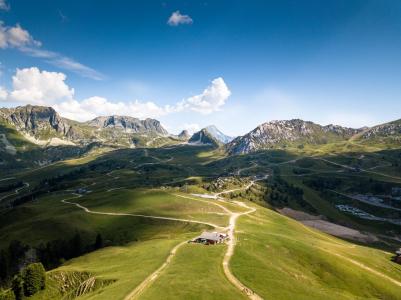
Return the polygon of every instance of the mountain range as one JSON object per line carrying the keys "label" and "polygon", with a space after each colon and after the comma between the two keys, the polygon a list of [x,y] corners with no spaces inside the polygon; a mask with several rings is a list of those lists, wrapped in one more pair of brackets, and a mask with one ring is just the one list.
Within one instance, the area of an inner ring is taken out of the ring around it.
{"label": "mountain range", "polygon": [[194,145],[209,145],[222,149],[231,155],[244,154],[262,150],[292,146],[301,147],[305,145],[318,145],[336,142],[352,140],[362,143],[378,142],[385,143],[400,143],[401,131],[401,120],[394,121],[369,128],[367,127],[357,129],[333,125],[324,126],[300,119],[272,121],[261,124],[245,135],[233,138],[222,133],[216,126],[210,125],[191,135],[185,130],[178,135],[169,134],[159,121],[151,118],[143,120],[127,116],[100,116],[86,122],[78,122],[61,117],[53,108],[47,107],[27,105],[14,108],[0,108],[0,131],[2,135],[0,141],[0,151],[11,153],[18,152],[17,146],[14,152],[13,138],[5,129],[13,130],[20,135],[20,140],[44,147],[66,146],[85,147],[94,143],[101,147],[107,146],[115,148],[156,147],[187,142]]}

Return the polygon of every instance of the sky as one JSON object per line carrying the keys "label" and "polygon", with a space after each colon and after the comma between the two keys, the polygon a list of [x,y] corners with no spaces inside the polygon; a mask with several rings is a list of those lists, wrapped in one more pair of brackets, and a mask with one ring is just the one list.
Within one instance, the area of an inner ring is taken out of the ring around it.
{"label": "sky", "polygon": [[176,1],[163,0],[124,1],[88,0],[77,1],[35,0],[0,0],[0,107],[11,107],[28,104],[52,106],[64,117],[84,121],[99,115],[127,115],[142,118],[157,118],[170,133],[177,133],[184,129],[195,130],[213,124],[225,133],[233,136],[245,134],[260,124],[272,120],[299,118],[325,125],[329,123],[353,127],[370,126],[401,118],[401,2],[397,0],[312,0],[242,1],[230,0]]}

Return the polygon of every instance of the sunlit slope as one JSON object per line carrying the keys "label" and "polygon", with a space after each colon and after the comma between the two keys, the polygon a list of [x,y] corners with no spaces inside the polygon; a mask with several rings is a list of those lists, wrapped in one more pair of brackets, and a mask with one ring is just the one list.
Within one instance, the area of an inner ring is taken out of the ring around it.
{"label": "sunlit slope", "polygon": [[332,237],[317,231],[308,228],[297,222],[282,216],[272,211],[259,207],[254,214],[241,217],[238,222],[237,235],[238,241],[231,265],[234,274],[244,283],[261,296],[267,299],[354,299],[358,298],[391,299],[401,299],[401,266],[390,261],[391,254],[370,248],[358,246]]}
{"label": "sunlit slope", "polygon": [[148,300],[155,299],[214,299],[218,300],[223,299],[247,299],[247,297],[234,287],[226,278],[223,271],[222,264],[223,257],[226,250],[226,245],[207,246],[196,244],[187,244],[178,251],[176,256],[169,267],[161,275],[139,298]]}

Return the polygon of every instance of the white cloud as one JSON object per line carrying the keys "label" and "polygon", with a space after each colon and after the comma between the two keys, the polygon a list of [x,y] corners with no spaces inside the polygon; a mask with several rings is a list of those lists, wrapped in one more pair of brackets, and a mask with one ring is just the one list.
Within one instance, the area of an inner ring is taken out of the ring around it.
{"label": "white cloud", "polygon": [[180,11],[176,10],[178,11],[173,12],[171,16],[169,18],[167,22],[168,25],[173,26],[177,26],[181,24],[192,24],[193,22],[192,18],[188,15],[184,15],[180,13]]}
{"label": "white cloud", "polygon": [[12,83],[13,89],[7,98],[8,101],[23,103],[38,104],[44,104],[49,105],[61,100],[73,99],[74,93],[74,89],[69,88],[65,83],[66,75],[62,73],[55,72],[41,71],[35,67],[22,69],[17,69],[16,73],[12,78]]}
{"label": "white cloud", "polygon": [[97,116],[108,115],[127,115],[139,118],[157,118],[168,114],[186,111],[193,111],[205,114],[220,110],[231,93],[227,86],[222,78],[216,78],[211,83],[201,94],[183,100],[173,105],[165,105],[161,106],[151,101],[142,101],[136,100],[127,102],[117,101],[111,101],[105,98],[97,96],[87,98],[79,101],[74,98],[74,89],[69,87],[66,83],[66,74],[55,72],[42,71],[35,67],[23,69],[17,69],[16,73],[12,78],[12,89],[9,93],[4,89],[0,89],[0,100],[2,101],[26,104],[51,105],[63,116],[72,119],[82,121],[91,119]]}
{"label": "white cloud", "polygon": [[8,5],[6,0],[0,0],[0,10],[4,10],[8,11],[10,8],[10,6]]}
{"label": "white cloud", "polygon": [[190,135],[191,134],[192,134],[200,130],[201,128],[199,124],[195,123],[186,123],[181,127],[184,129],[188,131]]}
{"label": "white cloud", "polygon": [[209,114],[216,111],[219,111],[231,94],[231,92],[226,84],[223,79],[221,77],[214,79],[211,83],[201,94],[193,96],[177,104],[177,109],[182,110],[187,109],[205,114]]}
{"label": "white cloud", "polygon": [[13,27],[5,26],[1,20],[0,23],[0,49],[13,48],[17,49],[25,54],[33,57],[45,59],[45,61],[61,69],[68,70],[85,77],[97,80],[101,80],[105,77],[101,73],[70,58],[55,52],[41,48],[42,43],[34,39],[30,33],[18,24]]}
{"label": "white cloud", "polygon": [[4,49],[9,48],[18,48],[26,46],[40,46],[40,42],[34,40],[28,31],[24,29],[18,24],[13,27],[5,26],[1,20],[0,23],[0,48]]}
{"label": "white cloud", "polygon": [[0,101],[5,101],[7,99],[8,95],[8,94],[7,90],[3,87],[0,86]]}

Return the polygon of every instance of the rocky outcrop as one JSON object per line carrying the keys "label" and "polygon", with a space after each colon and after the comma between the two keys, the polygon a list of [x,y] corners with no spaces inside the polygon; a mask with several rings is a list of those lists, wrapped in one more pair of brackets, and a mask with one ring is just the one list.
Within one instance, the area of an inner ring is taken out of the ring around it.
{"label": "rocky outcrop", "polygon": [[205,127],[205,130],[217,140],[222,143],[225,144],[231,142],[233,139],[233,137],[228,136],[221,132],[216,126],[212,125]]}
{"label": "rocky outcrop", "polygon": [[222,143],[220,142],[208,132],[206,128],[203,129],[193,134],[191,138],[190,138],[188,142],[192,144],[201,145],[209,145],[213,146],[218,147],[222,145]]}
{"label": "rocky outcrop", "polygon": [[148,118],[144,120],[126,116],[114,116],[98,117],[90,121],[82,123],[62,118],[53,108],[49,107],[27,105],[14,108],[4,108],[0,109],[0,119],[9,124],[31,141],[41,145],[50,145],[51,140],[55,138],[83,145],[89,144],[95,142],[106,144],[125,146],[131,146],[131,142],[134,137],[140,135],[143,143],[146,144],[148,139],[153,139],[157,136],[167,136],[168,132],[163,128],[158,120]]}
{"label": "rocky outcrop", "polygon": [[399,120],[398,120],[383,124],[375,126],[371,128],[367,129],[362,132],[360,137],[364,140],[367,140],[381,138],[393,139],[394,140],[401,141],[401,119]]}
{"label": "rocky outcrop", "polygon": [[104,116],[98,117],[90,121],[86,122],[87,125],[99,128],[110,128],[123,130],[130,133],[153,133],[161,135],[167,135],[168,133],[161,125],[158,120],[148,118],[144,120],[126,116],[118,116],[115,115],[111,116]]}
{"label": "rocky outcrop", "polygon": [[332,125],[322,126],[311,122],[298,119],[289,120],[273,121],[262,124],[244,136],[238,137],[231,142],[227,144],[226,148],[229,154],[243,154],[265,149],[269,149],[285,145],[297,143],[300,144],[304,143],[323,144],[328,142],[348,139],[362,130],[358,129],[355,129],[343,127],[336,125]]}
{"label": "rocky outcrop", "polygon": [[52,131],[65,137],[70,130],[71,126],[66,120],[59,116],[57,112],[51,107],[47,107],[27,105],[14,108],[4,108],[0,109],[0,116],[8,122],[15,126],[17,130],[26,132],[33,135],[37,135],[41,133],[46,130],[46,132],[50,130],[49,135]]}
{"label": "rocky outcrop", "polygon": [[189,140],[191,136],[187,130],[183,130],[177,137],[182,140],[187,141]]}

